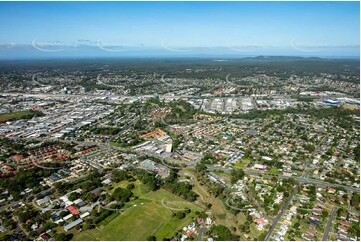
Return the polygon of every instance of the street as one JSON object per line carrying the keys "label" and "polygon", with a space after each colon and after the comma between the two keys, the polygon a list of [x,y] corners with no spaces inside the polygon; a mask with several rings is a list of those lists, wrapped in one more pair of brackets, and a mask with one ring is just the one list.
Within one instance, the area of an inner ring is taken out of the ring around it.
{"label": "street", "polygon": [[[341,187],[348,191],[357,192],[359,192],[360,189],[356,187],[352,187],[338,184],[331,183],[314,179],[302,177],[305,175],[301,176],[287,176],[279,175],[278,178],[281,179],[289,179],[291,178],[301,183],[308,184],[314,184],[318,186],[325,187],[335,187],[333,188]],[[257,175],[261,175],[265,177],[271,178],[273,176],[269,175],[268,175],[261,171],[249,169],[244,169],[245,174]],[[207,169],[211,171],[216,170],[229,171],[232,169],[228,168],[219,167],[211,166],[207,166]]]}
{"label": "street", "polygon": [[328,241],[328,235],[330,231],[332,224],[333,219],[337,208],[337,206],[333,206],[331,211],[329,219],[324,233],[323,238],[322,240],[324,241]]}
{"label": "street", "polygon": [[291,201],[292,201],[293,197],[297,191],[299,186],[298,184],[292,191],[292,192],[287,200],[284,204],[276,217],[277,218],[274,218],[273,222],[269,230],[266,235],[265,239],[263,240],[267,241],[275,228],[278,222],[282,216],[283,214],[286,210]]}
{"label": "street", "polygon": [[201,227],[199,230],[198,235],[198,239],[196,240],[201,241],[202,241],[202,238],[203,234],[207,232],[208,230],[208,228],[206,227]]}

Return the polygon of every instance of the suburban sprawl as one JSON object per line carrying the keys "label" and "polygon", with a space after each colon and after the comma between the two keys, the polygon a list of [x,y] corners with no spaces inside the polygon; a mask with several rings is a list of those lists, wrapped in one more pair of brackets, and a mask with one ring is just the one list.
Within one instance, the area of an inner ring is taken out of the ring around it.
{"label": "suburban sprawl", "polygon": [[39,240],[44,241],[85,240],[186,240],[209,241],[217,240],[302,241],[360,241],[360,89],[359,61],[353,60],[263,56],[254,58],[219,60],[206,59],[172,60],[114,60],[72,60],[21,62],[0,62],[0,240]]}

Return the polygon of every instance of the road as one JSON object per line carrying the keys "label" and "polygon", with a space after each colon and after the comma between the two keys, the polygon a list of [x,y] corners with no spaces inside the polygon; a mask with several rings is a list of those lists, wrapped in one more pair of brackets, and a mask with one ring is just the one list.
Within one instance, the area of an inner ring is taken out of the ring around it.
{"label": "road", "polygon": [[[1,207],[0,206],[0,211],[2,211],[6,209],[7,208],[17,205],[21,202],[25,202],[27,198],[27,196],[25,199],[25,197],[17,201],[12,202]],[[40,194],[45,192],[49,192],[53,190],[55,188],[51,187],[36,194],[33,194],[34,197],[38,196]]]}
{"label": "road", "polygon": [[338,206],[333,206],[331,212],[326,228],[324,233],[322,241],[328,241],[328,235],[331,229],[333,218],[334,218],[337,207]]}
{"label": "road", "polygon": [[[92,98],[96,99],[100,98],[104,98],[105,95],[88,93],[84,94],[56,94],[48,93],[44,94],[40,93],[17,93],[5,92],[7,93],[1,92],[3,93],[0,93],[1,96],[19,96],[26,97],[47,98],[51,98],[55,99],[64,98],[85,98],[89,99]],[[140,99],[151,98],[157,96],[153,94],[145,94],[143,95],[106,95],[109,99],[121,99],[125,100],[127,99],[136,97]],[[161,99],[166,98],[174,99],[187,98],[200,98],[200,96],[198,95],[174,95],[164,94],[159,96]],[[232,97],[243,97],[243,95],[241,94],[233,94]],[[275,98],[283,98],[287,99],[290,97],[287,95],[285,95],[281,97],[279,96]],[[216,99],[220,97],[218,97],[207,97],[207,99]]]}
{"label": "road", "polygon": [[271,218],[264,210],[259,204],[257,201],[248,190],[246,193],[247,195],[253,203],[253,204],[257,206],[258,210],[261,211],[264,216],[265,217],[270,220],[273,221],[274,219],[275,218]]}
{"label": "road", "polygon": [[29,234],[24,230],[21,224],[21,222],[19,222],[16,218],[15,221],[16,222],[18,227],[25,236],[27,240],[30,240]]}
{"label": "road", "polygon": [[[47,93],[49,94],[41,94],[35,93],[33,94],[29,93],[0,93],[1,96],[20,96],[25,97],[46,98],[52,99],[71,98],[80,98],[95,99],[104,98],[104,95],[90,94],[92,93],[82,94],[53,94]],[[109,95],[105,96],[111,99],[118,99],[121,101],[123,101],[127,99],[136,97],[140,99],[143,99],[155,97],[154,93],[148,95],[139,95],[135,96],[123,95]],[[185,98],[199,98],[199,96],[189,95],[174,95],[176,96],[168,95],[161,95],[159,96],[161,99],[166,98],[176,99]],[[212,97],[213,99],[218,98],[216,97]]]}
{"label": "road", "polygon": [[[2,211],[7,208],[14,206],[20,203],[20,202],[24,202],[26,199],[25,197],[17,201],[14,201],[10,203],[0,207],[0,211]],[[42,191],[36,194],[33,194],[34,198],[35,197],[44,192],[48,192],[54,189],[55,188],[49,188],[47,189]]]}
{"label": "road", "polygon": [[3,211],[5,209],[16,205],[19,204],[19,203],[24,201],[24,199],[20,199],[22,200],[15,201],[8,204],[4,205],[0,207],[0,211]]}
{"label": "road", "polygon": [[197,240],[200,241],[202,241],[202,238],[203,234],[207,232],[208,230],[208,228],[204,227],[202,227],[199,229],[198,238]]}
{"label": "road", "polygon": [[[345,185],[335,184],[327,182],[314,179],[306,178],[304,173],[302,176],[289,176],[279,175],[278,178],[281,179],[289,179],[291,178],[301,183],[308,184],[312,184],[323,187],[335,187],[333,188],[341,187],[345,189],[347,191],[355,192],[359,192],[360,190],[359,188],[347,186]],[[272,176],[268,175],[261,171],[249,169],[243,169],[246,174],[255,175],[263,175],[261,176],[272,178]],[[207,166],[207,169],[211,171],[215,170],[230,171],[231,171],[231,168],[227,168],[211,166]]]}
{"label": "road", "polygon": [[269,230],[266,235],[265,239],[263,240],[267,241],[275,228],[280,219],[286,210],[288,206],[292,200],[299,187],[299,185],[297,185],[292,191],[289,197],[282,207],[278,214],[277,215],[273,220],[273,222]]}

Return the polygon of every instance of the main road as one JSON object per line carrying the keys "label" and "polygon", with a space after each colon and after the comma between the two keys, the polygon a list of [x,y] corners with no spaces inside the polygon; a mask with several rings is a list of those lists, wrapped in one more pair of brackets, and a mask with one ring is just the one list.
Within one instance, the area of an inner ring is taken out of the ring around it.
{"label": "main road", "polygon": [[[359,188],[347,186],[345,185],[331,183],[314,179],[306,178],[305,179],[304,174],[301,176],[289,176],[279,175],[278,178],[281,179],[289,179],[291,178],[301,183],[308,184],[314,184],[318,186],[325,187],[339,187],[343,188],[347,191],[355,192],[359,192],[360,190]],[[263,175],[261,176],[272,178],[272,176],[268,175],[261,171],[250,169],[243,169],[246,174],[253,175]],[[215,170],[230,171],[231,171],[231,168],[227,168],[211,166],[210,165],[206,168],[211,171]]]}

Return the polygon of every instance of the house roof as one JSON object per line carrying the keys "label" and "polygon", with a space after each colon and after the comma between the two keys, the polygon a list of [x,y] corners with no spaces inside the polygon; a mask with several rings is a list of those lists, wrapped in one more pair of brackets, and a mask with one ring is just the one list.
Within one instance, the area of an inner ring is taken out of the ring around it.
{"label": "house roof", "polygon": [[262,219],[264,218],[256,218],[255,221],[256,222],[260,224],[265,225],[268,223]]}
{"label": "house roof", "polygon": [[41,235],[41,238],[45,239],[45,240],[50,238],[51,237],[47,234],[45,233]]}
{"label": "house roof", "polygon": [[83,222],[83,221],[82,219],[78,219],[69,224],[65,226],[64,225],[64,230],[68,231],[69,230],[74,227]]}
{"label": "house roof", "polygon": [[78,215],[80,213],[78,209],[73,206],[68,206],[66,209],[74,215]]}

